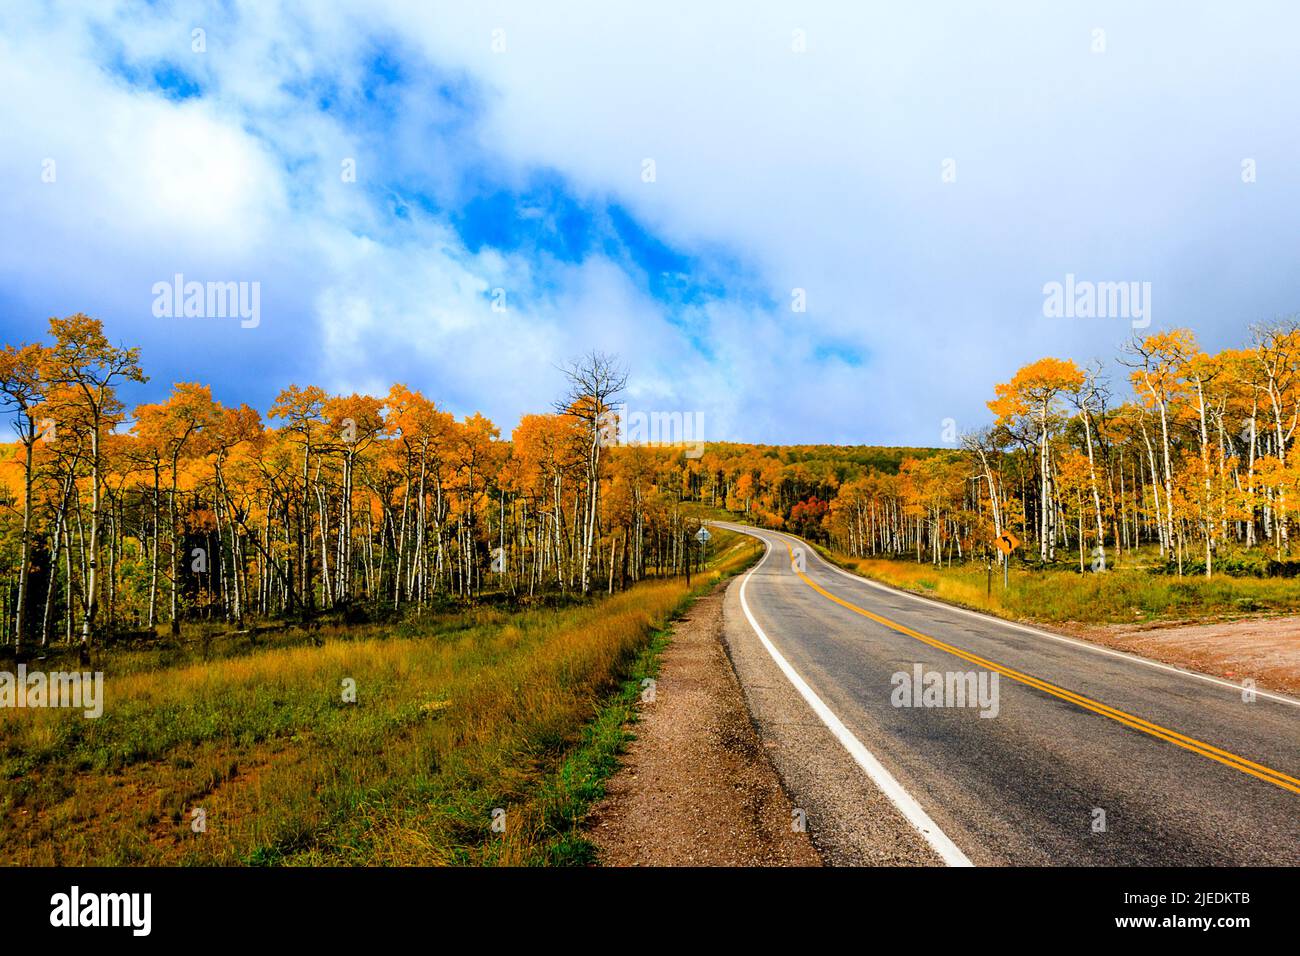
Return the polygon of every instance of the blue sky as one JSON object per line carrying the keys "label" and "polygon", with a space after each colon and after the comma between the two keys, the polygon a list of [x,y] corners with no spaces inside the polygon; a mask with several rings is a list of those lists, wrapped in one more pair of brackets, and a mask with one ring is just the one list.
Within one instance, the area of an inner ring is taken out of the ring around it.
{"label": "blue sky", "polygon": [[[8,343],[37,338],[48,316],[82,310],[103,319],[113,338],[141,346],[152,381],[126,398],[153,401],[175,381],[210,381],[222,400],[265,407],[288,381],[375,392],[402,380],[459,414],[483,410],[507,431],[523,412],[544,410],[563,387],[556,366],[592,348],[618,353],[631,372],[628,402],[637,409],[702,411],[710,440],[941,444],[945,418],[964,430],[985,423],[993,385],[1042,355],[1111,359],[1132,330],[1127,320],[1045,318],[1043,284],[1064,279],[1151,282],[1153,328],[1190,326],[1209,349],[1244,343],[1248,324],[1300,310],[1300,104],[1293,44],[1300,13],[1286,3],[1001,3],[997,4],[675,3],[242,3],[228,3],[7,3],[0,12],[0,331]],[[154,317],[151,287],[179,272],[189,280],[260,282],[261,324],[245,330],[233,319]]]}

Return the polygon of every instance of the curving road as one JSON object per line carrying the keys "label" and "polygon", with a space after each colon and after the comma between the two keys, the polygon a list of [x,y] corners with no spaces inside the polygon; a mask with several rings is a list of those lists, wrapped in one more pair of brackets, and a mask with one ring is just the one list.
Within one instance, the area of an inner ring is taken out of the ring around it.
{"label": "curving road", "polygon": [[[1150,865],[1300,865],[1300,700],[1261,691],[1248,703],[1237,685],[899,592],[837,569],[792,535],[717,522],[765,542],[763,560],[729,589],[725,613],[728,646],[757,724],[796,804],[806,809],[808,830],[831,863]],[[983,675],[987,691],[997,673],[996,716],[949,697],[945,706],[900,706],[899,674],[915,675],[918,664],[924,674]]]}

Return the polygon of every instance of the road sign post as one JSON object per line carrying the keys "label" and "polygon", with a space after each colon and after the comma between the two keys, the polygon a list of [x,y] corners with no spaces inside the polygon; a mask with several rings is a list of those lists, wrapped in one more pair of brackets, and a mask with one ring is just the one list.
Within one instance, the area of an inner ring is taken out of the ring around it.
{"label": "road sign post", "polygon": [[711,534],[706,527],[701,526],[694,537],[701,543],[702,549],[702,566],[707,557],[707,544],[711,538]]}
{"label": "road sign post", "polygon": [[994,542],[1003,556],[1004,580],[1004,591],[1009,587],[1009,561],[1012,551],[1020,545],[1019,539],[1009,531],[1004,531],[995,537]]}
{"label": "road sign post", "polygon": [[683,531],[684,537],[683,541],[684,551],[684,560],[687,588],[689,589],[691,585],[691,567],[693,555],[689,545],[689,532]]}

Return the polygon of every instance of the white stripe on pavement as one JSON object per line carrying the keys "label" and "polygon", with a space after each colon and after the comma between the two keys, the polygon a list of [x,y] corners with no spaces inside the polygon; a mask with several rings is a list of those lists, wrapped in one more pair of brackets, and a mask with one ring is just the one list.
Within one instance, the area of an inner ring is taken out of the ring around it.
{"label": "white stripe on pavement", "polygon": [[[1185,669],[1082,640],[1058,634],[935,599],[915,594],[845,570],[826,560],[810,545],[795,536],[788,536],[805,547],[829,570],[860,584],[897,596],[930,605],[940,610],[953,612],[991,624],[1009,628],[1039,637],[1074,646],[1078,648],[1217,685],[1230,690],[1239,695],[1243,689],[1242,684]],[[1280,694],[1256,688],[1253,695],[1280,703],[1300,707],[1300,700]]]}
{"label": "white stripe on pavement", "polygon": [[765,564],[772,552],[772,543],[760,535],[752,535],[763,542],[767,549],[761,561],[742,578],[739,594],[741,607],[750,625],[773,660],[817,715],[866,774],[948,866],[973,866],[966,856],[929,816],[915,799],[843,723],[802,678],[772,643],[751,612],[746,597],[746,588],[750,577]]}

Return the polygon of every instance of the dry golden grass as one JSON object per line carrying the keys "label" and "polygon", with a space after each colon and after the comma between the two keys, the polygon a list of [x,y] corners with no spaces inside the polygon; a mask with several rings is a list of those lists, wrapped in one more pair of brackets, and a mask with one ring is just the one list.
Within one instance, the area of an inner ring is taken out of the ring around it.
{"label": "dry golden grass", "polygon": [[[689,598],[752,558],[755,550],[731,541],[710,573],[696,577],[690,593],[683,579],[655,580],[588,605],[558,611],[492,612],[460,627],[356,637],[147,670],[107,665],[105,715],[97,721],[55,710],[0,711],[0,860],[17,865],[148,864],[410,864],[580,862],[582,851],[572,825],[583,801],[593,795],[624,735],[628,693],[656,635]],[[491,812],[506,809],[506,832],[491,832]],[[191,812],[206,811],[206,833],[191,832]],[[343,680],[355,680],[357,703],[343,702]]]}
{"label": "dry golden grass", "polygon": [[1261,612],[1285,613],[1300,605],[1300,579],[1215,576],[1208,580],[1199,575],[1172,576],[1133,566],[1098,574],[1080,574],[1076,568],[1029,569],[1013,566],[1009,576],[1009,587],[1004,589],[1000,570],[993,568],[991,586],[983,563],[938,566],[901,559],[860,559],[828,554],[840,565],[861,575],[910,591],[1017,620],[1034,620],[1048,623],[1129,624],[1151,621],[1201,620]]}

